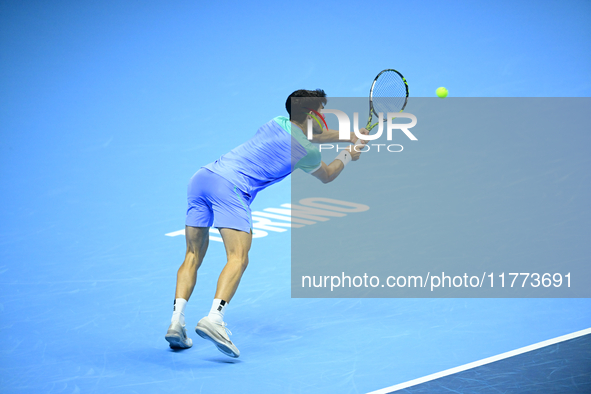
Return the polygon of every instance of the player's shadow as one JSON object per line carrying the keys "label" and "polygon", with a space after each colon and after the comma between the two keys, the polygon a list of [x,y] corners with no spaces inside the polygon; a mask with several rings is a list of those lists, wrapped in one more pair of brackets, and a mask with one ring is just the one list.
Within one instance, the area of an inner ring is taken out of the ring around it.
{"label": "player's shadow", "polygon": [[[219,357],[200,357],[199,359],[202,361],[206,361],[214,363],[223,364],[237,364],[242,362],[242,360],[226,357],[221,356]],[[166,350],[169,353],[176,353],[180,354],[188,352],[190,352],[195,349],[174,349],[170,348]]]}
{"label": "player's shadow", "polygon": [[207,357],[209,358],[204,358],[201,360],[222,364],[238,364],[242,362],[242,360],[230,358],[216,357]]}
{"label": "player's shadow", "polygon": [[217,349],[201,349],[197,348],[185,349],[164,349],[164,345],[162,349],[151,348],[125,352],[123,359],[119,358],[117,362],[122,362],[127,365],[131,364],[134,365],[142,364],[156,366],[159,368],[166,368],[177,371],[183,370],[219,368],[225,365],[242,363],[242,360],[226,357],[222,355],[218,356],[206,353],[217,351]]}

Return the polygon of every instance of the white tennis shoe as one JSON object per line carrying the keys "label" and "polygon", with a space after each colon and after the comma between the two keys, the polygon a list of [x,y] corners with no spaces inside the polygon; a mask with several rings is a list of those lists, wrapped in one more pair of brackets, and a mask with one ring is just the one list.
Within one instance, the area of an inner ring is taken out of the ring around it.
{"label": "white tennis shoe", "polygon": [[192,341],[187,335],[185,327],[180,324],[180,322],[173,322],[169,327],[165,338],[169,343],[170,348],[177,349],[186,349],[192,347]]}
{"label": "white tennis shoe", "polygon": [[237,358],[239,357],[240,353],[236,346],[232,342],[229,338],[228,334],[232,334],[226,326],[226,323],[219,324],[211,321],[207,315],[199,321],[195,329],[197,334],[203,338],[212,341],[220,351],[230,357]]}

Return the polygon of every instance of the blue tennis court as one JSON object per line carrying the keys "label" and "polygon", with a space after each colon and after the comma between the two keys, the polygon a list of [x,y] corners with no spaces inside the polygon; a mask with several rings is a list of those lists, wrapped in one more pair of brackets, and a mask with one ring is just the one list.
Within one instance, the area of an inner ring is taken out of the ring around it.
{"label": "blue tennis court", "polygon": [[[591,326],[589,299],[291,299],[290,281],[290,230],[254,239],[250,265],[226,318],[242,356],[236,360],[228,358],[190,330],[194,343],[193,349],[172,352],[164,338],[171,312],[176,270],[184,255],[184,235],[165,236],[183,227],[184,183],[192,171],[176,171],[178,152],[191,152],[182,145],[165,144],[165,136],[160,143],[100,146],[72,145],[64,160],[78,160],[79,167],[37,162],[38,170],[29,162],[29,177],[20,177],[22,193],[11,192],[4,202],[13,209],[4,212],[2,284],[2,386],[4,392],[159,392],[185,389],[200,392],[340,392],[365,393],[416,379],[585,329]],[[519,367],[512,366],[502,374],[495,371],[491,387],[512,387],[521,368],[541,374],[543,383],[554,376],[581,384],[582,390],[557,392],[585,392],[589,387],[589,340],[579,339],[579,345],[563,352],[525,353]],[[213,241],[199,274],[198,285],[187,307],[187,325],[191,328],[208,311],[218,275],[226,260],[222,243]],[[258,211],[290,202],[289,183],[274,185],[252,205]],[[154,178],[165,179],[171,172],[185,172],[173,178],[174,187],[155,186]],[[477,380],[488,382],[484,371]]]}
{"label": "blue tennis court", "polygon": [[[460,1],[455,12],[433,1],[409,6],[409,15],[423,15],[400,23],[415,33],[407,42],[417,53],[405,52],[386,37],[396,5],[371,2],[370,6],[384,11],[367,16],[360,2],[309,4],[283,10],[281,19],[263,1],[257,13],[246,5],[147,2],[142,4],[107,2],[92,4],[63,1],[50,4],[5,2],[0,6],[2,54],[0,126],[1,222],[0,273],[0,391],[8,393],[157,393],[183,390],[198,393],[501,393],[586,393],[591,391],[591,300],[587,298],[291,298],[292,229],[259,232],[253,241],[249,266],[225,316],[241,358],[229,359],[192,330],[209,309],[219,274],[225,263],[224,247],[215,231],[185,315],[192,349],[172,351],[164,339],[172,311],[176,274],[185,254],[184,222],[187,182],[196,170],[244,141],[273,116],[285,115],[284,100],[293,89],[323,87],[331,96],[364,97],[376,72],[392,64],[405,71],[413,96],[432,97],[437,86],[446,85],[451,95],[469,97],[586,97],[590,96],[588,2],[571,1],[568,8],[541,1],[524,27],[514,27],[516,18],[531,7],[507,2],[484,4],[481,9]],[[560,177],[576,172],[564,181],[578,192],[559,198],[569,203],[571,216],[558,223],[580,229],[579,236],[563,241],[565,257],[583,260],[590,229],[584,202],[589,196],[589,161],[577,155],[560,162],[547,161]],[[291,181],[283,181],[258,194],[251,211],[264,212],[292,203]],[[342,65],[340,54],[355,50],[365,59],[364,45],[372,39],[377,46],[392,45],[383,57]],[[318,29],[298,34],[292,28],[318,12]],[[356,33],[342,24],[353,16],[362,27],[378,24],[379,40],[363,27]],[[316,231],[351,223],[353,215],[316,224]],[[297,59],[280,48],[300,53],[315,42],[323,49]],[[569,134],[568,146],[583,146],[589,137]],[[562,68],[560,76],[540,85],[540,77],[556,70]],[[508,256],[520,254],[517,246],[502,251]],[[557,65],[548,61],[548,47],[555,53]],[[466,65],[482,62],[478,72]],[[428,207],[432,195],[418,202]]]}

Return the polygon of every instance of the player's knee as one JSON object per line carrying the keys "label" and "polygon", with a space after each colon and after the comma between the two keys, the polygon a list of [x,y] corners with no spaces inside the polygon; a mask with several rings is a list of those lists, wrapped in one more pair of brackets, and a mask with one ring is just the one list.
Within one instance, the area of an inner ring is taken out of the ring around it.
{"label": "player's knee", "polygon": [[184,264],[189,266],[190,267],[196,269],[198,269],[200,265],[201,259],[199,259],[198,255],[192,251],[188,250],[186,254],[184,262]]}
{"label": "player's knee", "polygon": [[247,267],[249,262],[248,255],[229,255],[228,258],[228,262],[231,263],[236,264],[241,266],[243,272]]}

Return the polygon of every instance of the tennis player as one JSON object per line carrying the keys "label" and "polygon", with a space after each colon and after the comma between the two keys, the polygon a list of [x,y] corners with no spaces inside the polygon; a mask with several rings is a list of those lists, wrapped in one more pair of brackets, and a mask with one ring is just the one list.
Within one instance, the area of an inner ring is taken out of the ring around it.
{"label": "tennis player", "polygon": [[[312,142],[345,142],[339,139],[339,132],[321,126],[322,122],[317,122],[319,113],[327,101],[325,91],[318,90],[297,90],[288,97],[285,108],[291,117],[276,117],[261,127],[251,139],[200,169],[193,175],[188,186],[188,204],[185,230],[187,249],[184,261],[178,270],[173,315],[165,337],[171,348],[183,349],[192,347],[192,341],[186,334],[184,311],[196,283],[197,272],[207,251],[209,240],[209,228],[213,226],[219,229],[227,253],[227,262],[218,279],[216,292],[210,312],[197,323],[196,330],[198,335],[213,342],[222,353],[235,358],[241,353],[230,339],[224,318],[226,310],[235,293],[249,261],[248,254],[252,239],[252,222],[250,206],[258,192],[286,177],[298,168],[314,176],[324,183],[332,182],[342,171],[349,161],[359,160],[360,152],[355,149],[343,149],[329,165],[321,161],[321,152],[304,135],[308,118],[314,118]],[[352,132],[349,143],[357,143],[357,137]],[[360,133],[369,134],[363,128]]]}

